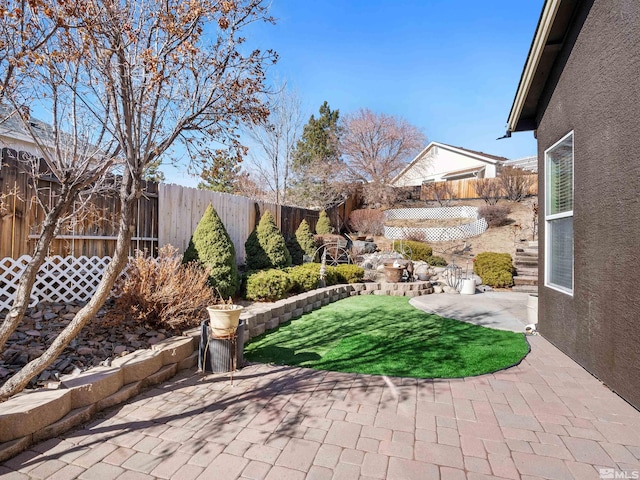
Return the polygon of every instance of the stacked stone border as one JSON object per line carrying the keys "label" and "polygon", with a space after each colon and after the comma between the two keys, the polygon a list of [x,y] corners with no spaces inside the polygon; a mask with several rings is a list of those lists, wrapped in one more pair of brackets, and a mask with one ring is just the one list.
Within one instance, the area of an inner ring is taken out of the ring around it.
{"label": "stacked stone border", "polygon": [[[195,367],[197,362],[200,328],[195,328],[180,336],[168,338],[154,345],[149,349],[139,350],[114,360],[110,367],[96,367],[72,378],[62,378],[65,388],[25,391],[0,404],[0,462],[7,460],[35,443],[57,436],[74,427],[87,422],[99,411],[123,403],[148,387],[168,380],[179,371]],[[245,330],[245,341],[261,334],[305,313],[350,296],[371,294],[414,297],[434,292],[429,282],[407,283],[365,283],[333,286],[314,290],[272,303],[257,306],[246,311],[240,317],[246,321],[249,328]]]}
{"label": "stacked stone border", "polygon": [[399,240],[410,238],[421,238],[425,241],[436,242],[455,240],[460,240],[480,235],[488,229],[488,224],[484,218],[478,218],[478,208],[469,206],[453,207],[413,208],[391,209],[384,212],[385,220],[396,220],[400,219],[409,220],[441,219],[454,218],[469,218],[475,221],[452,227],[439,227],[429,228],[384,226],[384,236],[389,239]]}

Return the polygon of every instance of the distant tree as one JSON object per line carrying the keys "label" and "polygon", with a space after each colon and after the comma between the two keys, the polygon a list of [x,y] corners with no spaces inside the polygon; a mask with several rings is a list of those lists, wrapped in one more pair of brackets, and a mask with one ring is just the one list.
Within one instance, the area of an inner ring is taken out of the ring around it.
{"label": "distant tree", "polygon": [[293,154],[292,165],[294,177],[291,187],[290,196],[296,204],[307,207],[315,207],[326,208],[342,200],[348,194],[348,187],[343,178],[344,170],[344,165],[340,158],[339,140],[341,133],[341,129],[339,125],[339,110],[331,110],[326,100],[319,110],[318,119],[313,114],[303,129],[302,136],[296,144]]}
{"label": "distant tree", "polygon": [[342,123],[340,142],[340,148],[347,167],[348,178],[354,181],[362,182],[364,186],[364,199],[369,204],[391,204],[394,200],[394,190],[390,184],[393,179],[426,143],[426,137],[418,128],[410,124],[404,119],[388,115],[375,113],[367,109],[361,109],[355,113],[347,116]]}
{"label": "distant tree", "polygon": [[292,172],[293,154],[295,145],[298,140],[302,122],[300,101],[295,92],[287,89],[285,83],[278,88],[277,94],[270,96],[270,113],[266,123],[251,126],[248,131],[249,135],[256,146],[256,153],[250,156],[253,169],[259,182],[263,185],[273,194],[271,200],[278,204],[285,204],[287,201],[286,197]]}
{"label": "distant tree", "polygon": [[217,150],[210,156],[208,165],[203,165],[200,175],[201,180],[198,185],[198,189],[205,189],[220,192],[231,193],[235,193],[241,169],[238,157],[231,155],[227,150]]}
{"label": "distant tree", "polygon": [[239,286],[239,277],[235,258],[236,254],[234,245],[222,221],[213,207],[210,203],[192,236],[183,257],[184,263],[196,261],[209,269],[209,283],[224,299],[234,296]]}
{"label": "distant tree", "polygon": [[161,183],[165,181],[165,177],[164,173],[160,170],[160,166],[162,162],[162,158],[159,158],[154,161],[150,163],[145,172],[144,179],[147,181]]}

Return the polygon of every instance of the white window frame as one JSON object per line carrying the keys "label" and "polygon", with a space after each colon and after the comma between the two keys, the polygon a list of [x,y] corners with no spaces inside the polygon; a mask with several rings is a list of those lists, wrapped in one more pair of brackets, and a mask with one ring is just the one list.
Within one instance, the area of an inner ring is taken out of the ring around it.
{"label": "white window frame", "polygon": [[552,289],[568,295],[573,296],[575,285],[575,249],[573,252],[571,289],[550,282],[550,267],[551,265],[549,253],[551,249],[550,241],[551,221],[559,219],[573,217],[574,215],[573,210],[549,215],[550,208],[549,205],[550,192],[549,187],[549,160],[548,153],[571,136],[572,150],[571,164],[572,172],[572,184],[573,208],[575,208],[575,140],[574,130],[572,130],[543,152],[545,155],[544,161],[545,171],[545,248],[545,264],[544,268],[545,272],[545,286]]}

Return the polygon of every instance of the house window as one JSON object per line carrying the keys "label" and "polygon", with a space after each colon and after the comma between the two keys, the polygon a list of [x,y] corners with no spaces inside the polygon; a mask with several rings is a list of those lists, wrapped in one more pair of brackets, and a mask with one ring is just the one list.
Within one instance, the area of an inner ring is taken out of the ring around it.
{"label": "house window", "polygon": [[545,169],[546,173],[545,196],[546,247],[545,274],[545,285],[569,294],[573,293],[574,240],[573,227],[573,203],[574,199],[573,182],[574,145],[572,131],[545,152]]}

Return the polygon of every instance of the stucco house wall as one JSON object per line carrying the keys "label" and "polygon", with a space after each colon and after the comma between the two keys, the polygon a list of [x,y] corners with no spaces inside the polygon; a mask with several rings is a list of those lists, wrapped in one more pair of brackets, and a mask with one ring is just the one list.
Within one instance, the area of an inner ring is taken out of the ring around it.
{"label": "stucco house wall", "polygon": [[457,172],[470,169],[479,169],[484,167],[483,171],[478,174],[480,178],[494,178],[498,174],[496,165],[500,162],[493,158],[485,157],[484,159],[479,155],[467,150],[432,142],[394,179],[393,185],[397,187],[417,186],[421,185],[426,181],[441,181],[445,180],[444,176],[452,172]]}
{"label": "stucco house wall", "polygon": [[[546,287],[540,287],[538,329],[540,333],[637,408],[640,408],[640,286],[639,281],[640,245],[640,2],[636,0],[593,0],[583,2],[577,9],[563,47],[554,65],[538,105],[537,130],[540,180],[545,178],[545,151],[569,132],[574,131],[574,289],[571,295]],[[545,263],[544,183],[540,183],[540,260]],[[545,285],[544,271],[541,267],[539,285]]]}

